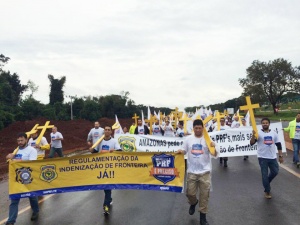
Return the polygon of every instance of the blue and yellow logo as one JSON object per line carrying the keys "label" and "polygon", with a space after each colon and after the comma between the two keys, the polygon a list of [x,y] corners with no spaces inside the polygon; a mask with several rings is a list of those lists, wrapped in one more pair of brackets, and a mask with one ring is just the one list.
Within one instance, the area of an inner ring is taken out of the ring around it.
{"label": "blue and yellow logo", "polygon": [[169,155],[162,153],[164,154],[156,155],[152,156],[152,158],[153,168],[151,168],[150,175],[165,184],[173,180],[177,177],[179,177],[179,173],[177,169],[176,167],[175,169],[175,157],[171,155]]}
{"label": "blue and yellow logo", "polygon": [[118,139],[119,144],[122,150],[122,151],[127,152],[134,152],[136,151],[135,140],[137,140],[133,137],[127,136],[120,136]]}
{"label": "blue and yellow logo", "polygon": [[46,165],[41,167],[41,171],[40,178],[41,180],[49,183],[56,179],[58,175],[57,176],[56,167],[55,165]]}
{"label": "blue and yellow logo", "polygon": [[16,181],[22,184],[30,184],[32,181],[33,180],[32,176],[31,172],[32,174],[32,169],[29,167],[21,167],[23,168],[19,168],[15,170],[16,172]]}

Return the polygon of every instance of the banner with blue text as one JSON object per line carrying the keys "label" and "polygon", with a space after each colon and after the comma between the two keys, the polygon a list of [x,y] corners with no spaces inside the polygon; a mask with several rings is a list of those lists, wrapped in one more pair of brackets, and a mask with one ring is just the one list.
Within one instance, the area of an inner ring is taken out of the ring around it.
{"label": "banner with blue text", "polygon": [[76,156],[68,158],[59,158],[42,160],[15,162],[10,162],[9,167],[9,195],[11,199],[62,193],[80,191],[110,189],[128,189],[151,190],[177,192],[182,192],[185,171],[184,166],[184,159],[182,154],[154,153],[122,152],[115,152],[111,153],[102,153]]}

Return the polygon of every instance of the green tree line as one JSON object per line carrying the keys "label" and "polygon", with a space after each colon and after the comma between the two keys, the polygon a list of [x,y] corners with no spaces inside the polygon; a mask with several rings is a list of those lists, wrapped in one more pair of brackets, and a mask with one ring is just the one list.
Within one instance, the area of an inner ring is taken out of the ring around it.
{"label": "green tree line", "polygon": [[[29,80],[26,85],[22,85],[18,74],[3,70],[4,65],[11,59],[1,54],[0,57],[0,130],[15,121],[21,121],[30,120],[38,118],[45,118],[51,120],[71,120],[71,101],[65,102],[65,97],[63,89],[67,80],[65,76],[57,78],[50,74],[48,76],[50,85],[49,104],[44,104],[34,98],[34,93],[38,90],[38,86]],[[119,118],[131,118],[135,113],[140,114],[142,109],[146,118],[148,106],[135,104],[133,100],[129,98],[130,93],[127,91],[123,91],[118,95],[94,96],[86,96],[82,97],[72,96],[72,114],[74,119],[84,119],[92,121],[95,121],[102,117],[114,118],[116,114]],[[159,110],[168,114],[171,112],[171,108],[163,107],[160,108],[151,106],[149,110],[158,112]],[[30,91],[29,95],[23,96],[25,91]]]}
{"label": "green tree line", "polygon": [[[30,120],[42,117],[51,120],[71,120],[71,107],[73,119],[84,119],[94,121],[102,117],[112,118],[116,115],[120,118],[131,118],[135,112],[139,114],[142,110],[146,116],[148,106],[137,104],[129,97],[130,93],[127,91],[123,91],[118,95],[113,94],[104,96],[83,96],[85,97],[69,96],[71,101],[65,102],[63,89],[67,81],[65,76],[57,78],[50,74],[48,76],[50,85],[49,104],[44,104],[34,98],[34,93],[38,90],[38,86],[29,80],[26,85],[22,84],[17,73],[12,73],[3,69],[10,59],[2,54],[0,56],[0,130],[15,121],[21,121]],[[272,105],[274,112],[276,107],[283,101],[300,100],[299,89],[300,91],[300,66],[294,68],[291,63],[283,59],[278,59],[268,62],[262,62],[255,60],[246,70],[246,77],[238,80],[243,89],[243,93],[239,97],[228,100],[222,103],[214,104],[210,105],[211,109],[222,111],[228,108],[234,108],[236,111],[240,106],[245,104],[245,96],[250,95],[253,103],[258,103],[262,106],[267,104]],[[150,106],[151,113],[154,110],[164,112],[167,116],[173,109],[163,107],[159,108]],[[202,105],[184,108],[186,112],[193,112]],[[26,91],[30,91],[30,95],[22,96]]]}

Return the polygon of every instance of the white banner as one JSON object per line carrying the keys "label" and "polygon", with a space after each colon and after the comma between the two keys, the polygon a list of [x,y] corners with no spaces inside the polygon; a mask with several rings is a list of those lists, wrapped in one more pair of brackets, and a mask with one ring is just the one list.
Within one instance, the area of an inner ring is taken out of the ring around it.
{"label": "white banner", "polygon": [[[212,139],[217,145],[217,151],[221,154],[218,156],[223,157],[241,156],[248,155],[257,155],[257,143],[252,146],[250,145],[250,141],[252,134],[252,127],[248,127],[246,128],[238,128],[230,129],[219,131],[209,133]],[[282,126],[282,122],[276,123],[270,123],[270,129],[275,131],[278,135],[279,140],[282,145],[282,151],[286,153],[286,148]],[[262,129],[261,125],[258,125],[257,128]]]}
{"label": "white banner", "polygon": [[127,151],[132,152],[132,151],[143,152],[175,152],[178,150],[184,148],[182,147],[184,139],[185,138],[177,137],[169,137],[150,135],[143,135],[123,134],[117,134],[119,135],[115,135],[115,137],[118,141],[123,151]]}
{"label": "white banner", "polygon": [[[216,144],[217,151],[220,153],[219,157],[229,157],[249,155],[257,155],[257,144],[250,146],[250,141],[252,134],[252,127],[248,127],[246,128],[237,128],[229,129],[221,131],[210,132],[209,134],[212,139]],[[118,134],[114,136],[118,141],[123,151],[134,152],[134,151],[141,152],[175,152],[180,149],[183,149],[183,143],[186,137],[169,137],[149,135]],[[286,152],[286,148],[282,126],[282,122],[276,123],[270,123],[270,129],[275,131],[278,135],[279,140],[281,143],[283,152]],[[262,129],[261,125],[258,125],[257,128]]]}

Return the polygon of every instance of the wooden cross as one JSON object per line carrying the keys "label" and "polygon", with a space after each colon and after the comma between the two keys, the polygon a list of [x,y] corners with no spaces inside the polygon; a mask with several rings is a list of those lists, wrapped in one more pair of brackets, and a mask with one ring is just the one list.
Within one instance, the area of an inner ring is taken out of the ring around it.
{"label": "wooden cross", "polygon": [[196,119],[199,119],[203,121],[203,125],[204,125],[203,128],[203,136],[210,152],[213,155],[215,155],[216,149],[215,151],[215,147],[211,147],[211,143],[212,141],[209,135],[207,130],[206,129],[206,125],[209,121],[213,119],[213,116],[211,115],[208,116],[203,120],[202,119],[200,116],[201,115],[197,115]]}
{"label": "wooden cross", "polygon": [[43,126],[38,126],[37,129],[41,129],[43,131],[41,131],[39,136],[36,141],[36,145],[40,145],[39,144],[43,136],[46,131],[47,128],[52,128],[55,126],[53,125],[49,125],[50,121],[46,121],[45,125]]}
{"label": "wooden cross", "polygon": [[105,135],[102,135],[92,146],[91,148],[90,146],[90,150],[95,149],[100,143],[103,139],[104,139]]}
{"label": "wooden cross", "polygon": [[133,117],[131,118],[135,120],[135,126],[137,126],[137,119],[140,117],[136,115],[136,112]]}
{"label": "wooden cross", "polygon": [[225,117],[226,116],[222,115],[218,112],[217,112],[215,117],[212,119],[216,119],[217,121],[217,129],[219,132],[221,124],[220,123],[220,119]]}
{"label": "wooden cross", "polygon": [[26,132],[27,138],[29,138],[31,134],[33,134],[37,132],[37,128],[39,125],[40,124],[36,124],[31,130],[31,131]]}
{"label": "wooden cross", "polygon": [[251,101],[250,96],[246,96],[246,101],[247,105],[244,106],[240,106],[240,110],[249,110],[251,124],[253,128],[253,129],[256,133],[256,138],[258,138],[258,135],[256,123],[254,115],[254,113],[253,109],[258,108],[260,108],[259,104],[251,104]]}
{"label": "wooden cross", "polygon": [[170,112],[174,115],[175,125],[176,126],[178,122],[178,119],[182,117],[182,112],[180,112],[178,111],[178,107],[176,107],[174,111],[172,111]]}
{"label": "wooden cross", "polygon": [[154,122],[155,124],[156,119],[157,121],[156,116],[153,116],[152,113],[149,120],[147,120],[147,121],[149,125],[150,129],[150,133],[152,136],[152,128]]}
{"label": "wooden cross", "polygon": [[186,135],[187,131],[187,121],[191,120],[193,119],[189,118],[187,114],[185,113],[183,118],[182,118],[178,121],[184,121],[184,132]]}
{"label": "wooden cross", "polygon": [[225,118],[227,115],[228,117],[228,112],[225,108],[224,113]]}

